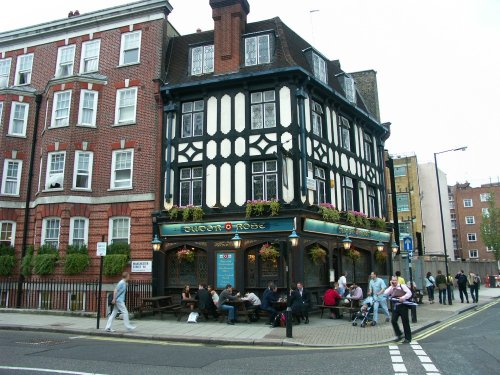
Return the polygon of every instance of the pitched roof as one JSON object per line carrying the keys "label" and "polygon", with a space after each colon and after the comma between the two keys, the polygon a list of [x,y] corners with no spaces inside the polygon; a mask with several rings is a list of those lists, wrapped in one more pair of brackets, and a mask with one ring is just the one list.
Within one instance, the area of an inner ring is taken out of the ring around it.
{"label": "pitched roof", "polygon": [[[306,56],[305,50],[311,49],[321,55],[322,54],[285,24],[279,17],[247,24],[243,35],[273,30],[276,36],[275,41],[274,55],[269,64],[263,64],[252,66],[241,65],[238,73],[263,72],[277,68],[300,67],[314,75],[313,69]],[[211,78],[215,74],[205,74],[196,76],[190,75],[188,62],[190,47],[213,43],[214,39],[214,30],[171,38],[167,52],[166,81],[168,85],[173,85],[201,81]],[[338,60],[329,61],[325,58],[327,69],[327,86],[345,97],[345,92],[339,78],[346,74],[341,68]],[[358,91],[356,106],[365,112],[369,113]]]}

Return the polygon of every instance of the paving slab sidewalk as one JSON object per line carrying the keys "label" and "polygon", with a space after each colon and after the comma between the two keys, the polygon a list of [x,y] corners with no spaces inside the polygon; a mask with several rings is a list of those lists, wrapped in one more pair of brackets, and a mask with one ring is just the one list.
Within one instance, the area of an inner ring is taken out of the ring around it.
{"label": "paving slab sidewalk", "polygon": [[[240,323],[233,326],[216,322],[202,322],[195,324],[177,321],[171,318],[161,320],[152,317],[132,321],[138,328],[133,332],[126,332],[121,320],[116,320],[113,326],[117,331],[113,333],[106,333],[103,329],[106,323],[106,319],[101,319],[100,330],[96,329],[96,318],[68,316],[61,314],[52,314],[0,309],[0,329],[68,333],[78,335],[104,335],[114,337],[123,337],[139,339],[198,343],[218,345],[249,345],[331,347],[371,345],[394,340],[394,334],[390,323],[386,323],[383,314],[379,314],[380,322],[377,326],[364,328],[352,326],[349,320],[332,320],[313,315],[309,325],[293,326],[293,338],[287,339],[284,328],[271,328],[265,325],[263,320],[252,324]],[[462,303],[456,298],[452,306],[426,303],[418,307],[418,323],[412,324],[412,331],[417,332],[473,308],[478,305]],[[484,289],[480,291],[480,305],[488,303],[494,298],[500,298],[500,288]]]}

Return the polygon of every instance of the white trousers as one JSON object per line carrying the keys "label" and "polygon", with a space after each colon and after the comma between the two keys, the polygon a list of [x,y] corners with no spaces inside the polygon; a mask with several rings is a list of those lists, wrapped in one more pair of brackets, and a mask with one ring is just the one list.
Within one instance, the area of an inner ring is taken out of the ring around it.
{"label": "white trousers", "polygon": [[113,310],[107,322],[105,330],[106,329],[111,329],[111,328],[113,321],[118,313],[119,312],[122,314],[123,318],[124,326],[128,329],[134,328],[133,327],[130,323],[129,319],[129,315],[128,311],[124,302],[122,302],[116,301],[115,306],[114,304]]}

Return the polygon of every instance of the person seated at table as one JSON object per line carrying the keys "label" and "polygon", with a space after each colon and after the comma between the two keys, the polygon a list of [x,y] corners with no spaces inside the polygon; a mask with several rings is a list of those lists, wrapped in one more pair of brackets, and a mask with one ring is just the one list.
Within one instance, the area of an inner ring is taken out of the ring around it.
{"label": "person seated at table", "polygon": [[198,302],[198,307],[200,315],[202,314],[208,322],[209,315],[211,315],[217,320],[216,308],[212,299],[212,297],[208,290],[206,289],[204,284],[200,284],[198,292],[195,298]]}
{"label": "person seated at table", "polygon": [[189,306],[192,311],[194,309],[194,305],[191,301],[190,286],[186,284],[181,294],[181,306]]}
{"label": "person seated at table", "polygon": [[273,307],[273,303],[279,300],[278,299],[277,288],[272,281],[270,282],[267,289],[264,292],[261,305],[261,309],[267,311],[269,314],[269,321],[265,323],[272,326],[272,325],[277,314],[277,310]]}
{"label": "person seated at table", "polygon": [[251,309],[256,310],[260,309],[261,304],[261,300],[259,298],[255,293],[251,292],[247,292],[244,297],[241,298],[241,300],[245,301],[245,302],[247,309]]}
{"label": "person seated at table", "polygon": [[219,303],[219,296],[217,292],[215,290],[212,285],[208,285],[207,289],[209,293],[211,296],[213,302],[216,308],[218,309]]}
{"label": "person seated at table", "polygon": [[292,283],[290,288],[290,292],[287,301],[287,306],[291,308],[293,317],[296,321],[299,325],[304,312],[304,304],[301,296],[296,284]]}
{"label": "person seated at table", "polygon": [[357,284],[353,283],[350,288],[350,290],[349,294],[347,298],[351,303],[352,301],[352,306],[355,307],[359,306],[360,301],[363,300],[363,292],[361,288]]}
{"label": "person seated at table", "polygon": [[[334,286],[326,290],[323,297],[323,302],[325,306],[337,306],[339,305],[342,298],[338,291],[336,287],[338,287],[338,283],[335,283]],[[338,319],[342,317],[338,308],[330,308],[330,319]]]}
{"label": "person seated at table", "polygon": [[234,306],[228,304],[228,302],[237,300],[240,296],[239,292],[233,296],[233,289],[231,284],[227,284],[225,289],[224,289],[219,296],[219,310],[224,310],[228,311],[228,315],[227,324],[234,325],[236,321],[236,311]]}

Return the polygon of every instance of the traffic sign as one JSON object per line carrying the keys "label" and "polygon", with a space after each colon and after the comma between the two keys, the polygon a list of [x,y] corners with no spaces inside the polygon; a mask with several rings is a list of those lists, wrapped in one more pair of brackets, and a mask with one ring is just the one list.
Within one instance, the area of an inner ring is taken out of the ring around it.
{"label": "traffic sign", "polygon": [[97,242],[97,256],[102,257],[102,256],[106,256],[107,248],[107,243],[105,242]]}
{"label": "traffic sign", "polygon": [[403,244],[404,250],[408,251],[412,251],[413,249],[413,241],[412,237],[405,237],[403,240]]}

